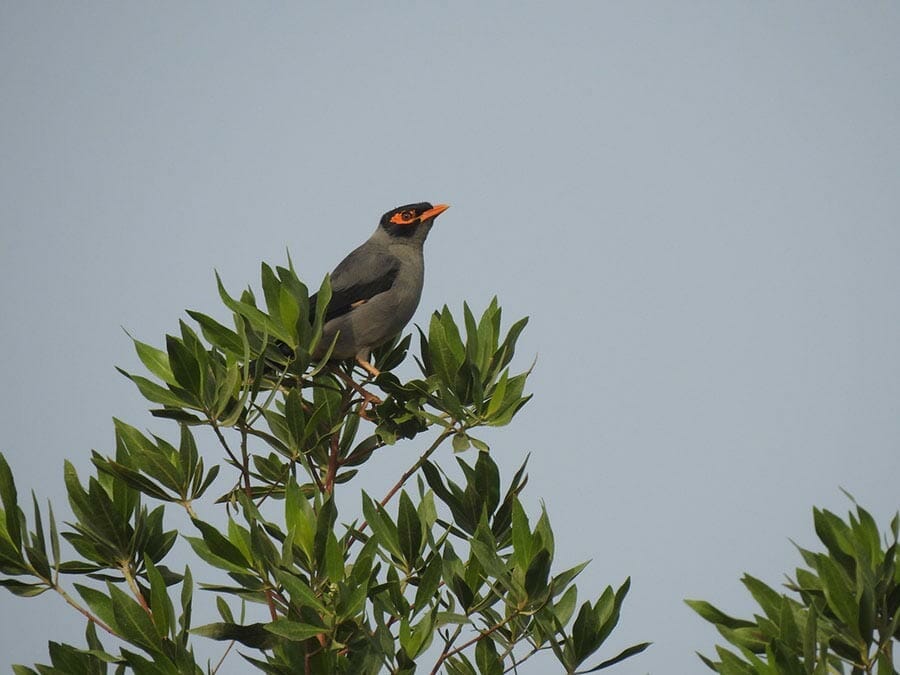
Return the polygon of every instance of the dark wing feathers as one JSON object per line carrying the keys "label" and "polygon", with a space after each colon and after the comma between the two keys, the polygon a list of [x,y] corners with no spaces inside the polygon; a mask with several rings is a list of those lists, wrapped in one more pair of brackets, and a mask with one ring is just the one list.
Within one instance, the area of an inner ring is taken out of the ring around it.
{"label": "dark wing feathers", "polygon": [[[377,253],[371,250],[364,250],[360,247],[347,256],[335,269],[331,274],[332,296],[324,318],[327,321],[348,313],[354,306],[390,289],[399,271],[400,264],[398,259],[385,253]],[[310,297],[310,314],[314,313],[316,308],[317,294]]]}

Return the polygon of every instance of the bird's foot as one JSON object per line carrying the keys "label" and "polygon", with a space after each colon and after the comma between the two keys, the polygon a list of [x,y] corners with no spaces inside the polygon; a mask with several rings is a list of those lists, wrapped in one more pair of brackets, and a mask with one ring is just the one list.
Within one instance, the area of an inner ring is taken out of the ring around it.
{"label": "bird's foot", "polygon": [[363,389],[360,392],[363,397],[363,401],[359,405],[357,412],[360,417],[369,421],[373,422],[375,421],[374,417],[370,414],[373,408],[383,402],[380,398]]}
{"label": "bird's foot", "polygon": [[357,364],[373,377],[378,377],[381,373],[378,369],[373,366],[369,361],[358,356],[356,359]]}
{"label": "bird's foot", "polygon": [[361,396],[363,400],[358,410],[359,416],[371,421],[366,409],[369,407],[374,407],[381,404],[384,401],[379,397],[373,394],[352,379],[352,377],[339,368],[332,369],[344,382]]}

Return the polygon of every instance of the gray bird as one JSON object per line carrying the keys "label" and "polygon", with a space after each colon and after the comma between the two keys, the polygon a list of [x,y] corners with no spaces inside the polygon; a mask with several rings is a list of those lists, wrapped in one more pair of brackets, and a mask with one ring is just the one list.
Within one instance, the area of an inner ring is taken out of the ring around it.
{"label": "gray bird", "polygon": [[[349,254],[331,273],[332,296],[325,314],[323,336],[313,357],[322,359],[337,334],[337,339],[330,358],[334,360],[354,359],[370,374],[377,376],[380,372],[367,361],[371,351],[399,334],[411,319],[419,302],[424,282],[424,266],[423,245],[436,217],[450,206],[423,202],[398,207],[384,214],[377,229],[368,240]],[[317,300],[314,296],[310,298],[313,310]]]}

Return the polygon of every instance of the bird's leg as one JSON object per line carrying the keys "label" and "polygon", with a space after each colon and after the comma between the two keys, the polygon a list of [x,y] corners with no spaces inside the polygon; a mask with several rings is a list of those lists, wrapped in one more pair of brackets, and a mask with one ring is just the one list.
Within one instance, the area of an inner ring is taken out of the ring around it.
{"label": "bird's leg", "polygon": [[370,362],[359,354],[356,358],[357,365],[359,365],[374,378],[379,376],[381,374],[379,370],[369,363]]}
{"label": "bird's leg", "polygon": [[[367,349],[357,354],[356,359],[356,363],[362,367],[372,378],[377,377],[381,374],[379,370],[369,363],[368,359],[370,351]],[[374,401],[377,401],[376,405],[382,403],[381,399],[378,399],[367,392],[363,394],[364,400],[359,410],[359,415],[367,419],[371,419],[367,416],[366,407]]]}

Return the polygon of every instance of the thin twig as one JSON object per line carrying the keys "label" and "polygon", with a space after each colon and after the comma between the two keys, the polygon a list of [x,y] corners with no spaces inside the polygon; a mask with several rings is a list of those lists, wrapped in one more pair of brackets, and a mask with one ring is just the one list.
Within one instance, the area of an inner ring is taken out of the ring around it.
{"label": "thin twig", "polygon": [[88,621],[92,622],[114,637],[121,638],[113,629],[97,617],[77,603],[62,587],[56,584],[50,586],[72,607],[88,619]]}
{"label": "thin twig", "polygon": [[514,657],[512,665],[507,668],[502,672],[507,673],[514,671],[517,672],[517,667],[522,664],[540,651],[542,649],[535,646],[531,651],[518,660],[517,661]]}
{"label": "thin twig", "polygon": [[272,621],[276,620],[278,616],[276,610],[274,600],[272,596],[273,594],[271,589],[266,589],[264,592]]}
{"label": "thin twig", "polygon": [[452,635],[447,635],[446,637],[442,634],[445,643],[440,655],[440,660],[437,665],[439,665],[448,653],[453,645],[460,635],[462,630],[462,624],[458,624],[455,629]]}
{"label": "thin twig", "polygon": [[240,462],[234,454],[228,445],[218,425],[214,423],[211,423],[211,426],[215,432],[221,444],[229,457],[235,465],[240,466]]}
{"label": "thin twig", "polygon": [[377,405],[383,402],[380,398],[369,392],[361,385],[357,383],[347,374],[338,368],[336,368],[332,371],[339,376],[346,384],[362,396],[365,401],[373,402]]}
{"label": "thin twig", "polygon": [[119,568],[125,578],[127,584],[140,605],[148,615],[152,617],[152,612],[137,584],[131,570],[130,562],[123,562]]}
{"label": "thin twig", "polygon": [[[393,487],[387,493],[380,502],[381,506],[385,506],[388,502],[401,488],[405,483],[424,463],[434,452],[444,440],[454,433],[452,430],[445,430],[438,436],[432,444],[406,472],[405,472]],[[347,543],[348,548],[358,539],[357,534],[363,532],[368,526],[368,521],[363,521],[357,530],[348,532],[350,538]]]}
{"label": "thin twig", "polygon": [[231,640],[222,656],[216,665],[211,671],[211,675],[216,675],[216,674],[231,650],[235,643],[235,640]]}
{"label": "thin twig", "polygon": [[334,483],[338,468],[339,442],[339,432],[333,432],[331,439],[327,470],[324,482],[324,489],[327,494],[333,494],[334,488]]}
{"label": "thin twig", "polygon": [[456,648],[448,652],[442,653],[432,670],[430,675],[435,675],[444,661],[453,656],[463,651],[472,645],[489,636],[494,632],[505,626],[511,621],[519,615],[515,613],[485,631],[481,632],[476,636],[470,640]]}
{"label": "thin twig", "polygon": [[443,441],[454,433],[452,430],[445,430],[438,436],[432,444],[406,472],[405,472],[393,487],[388,492],[380,502],[384,507],[390,499],[398,492],[409,478],[416,472],[417,472]]}
{"label": "thin twig", "polygon": [[252,499],[252,490],[250,481],[249,454],[247,444],[247,436],[246,428],[242,426],[241,429],[241,450],[243,463],[242,466],[242,470],[245,486],[245,492],[248,498]]}

